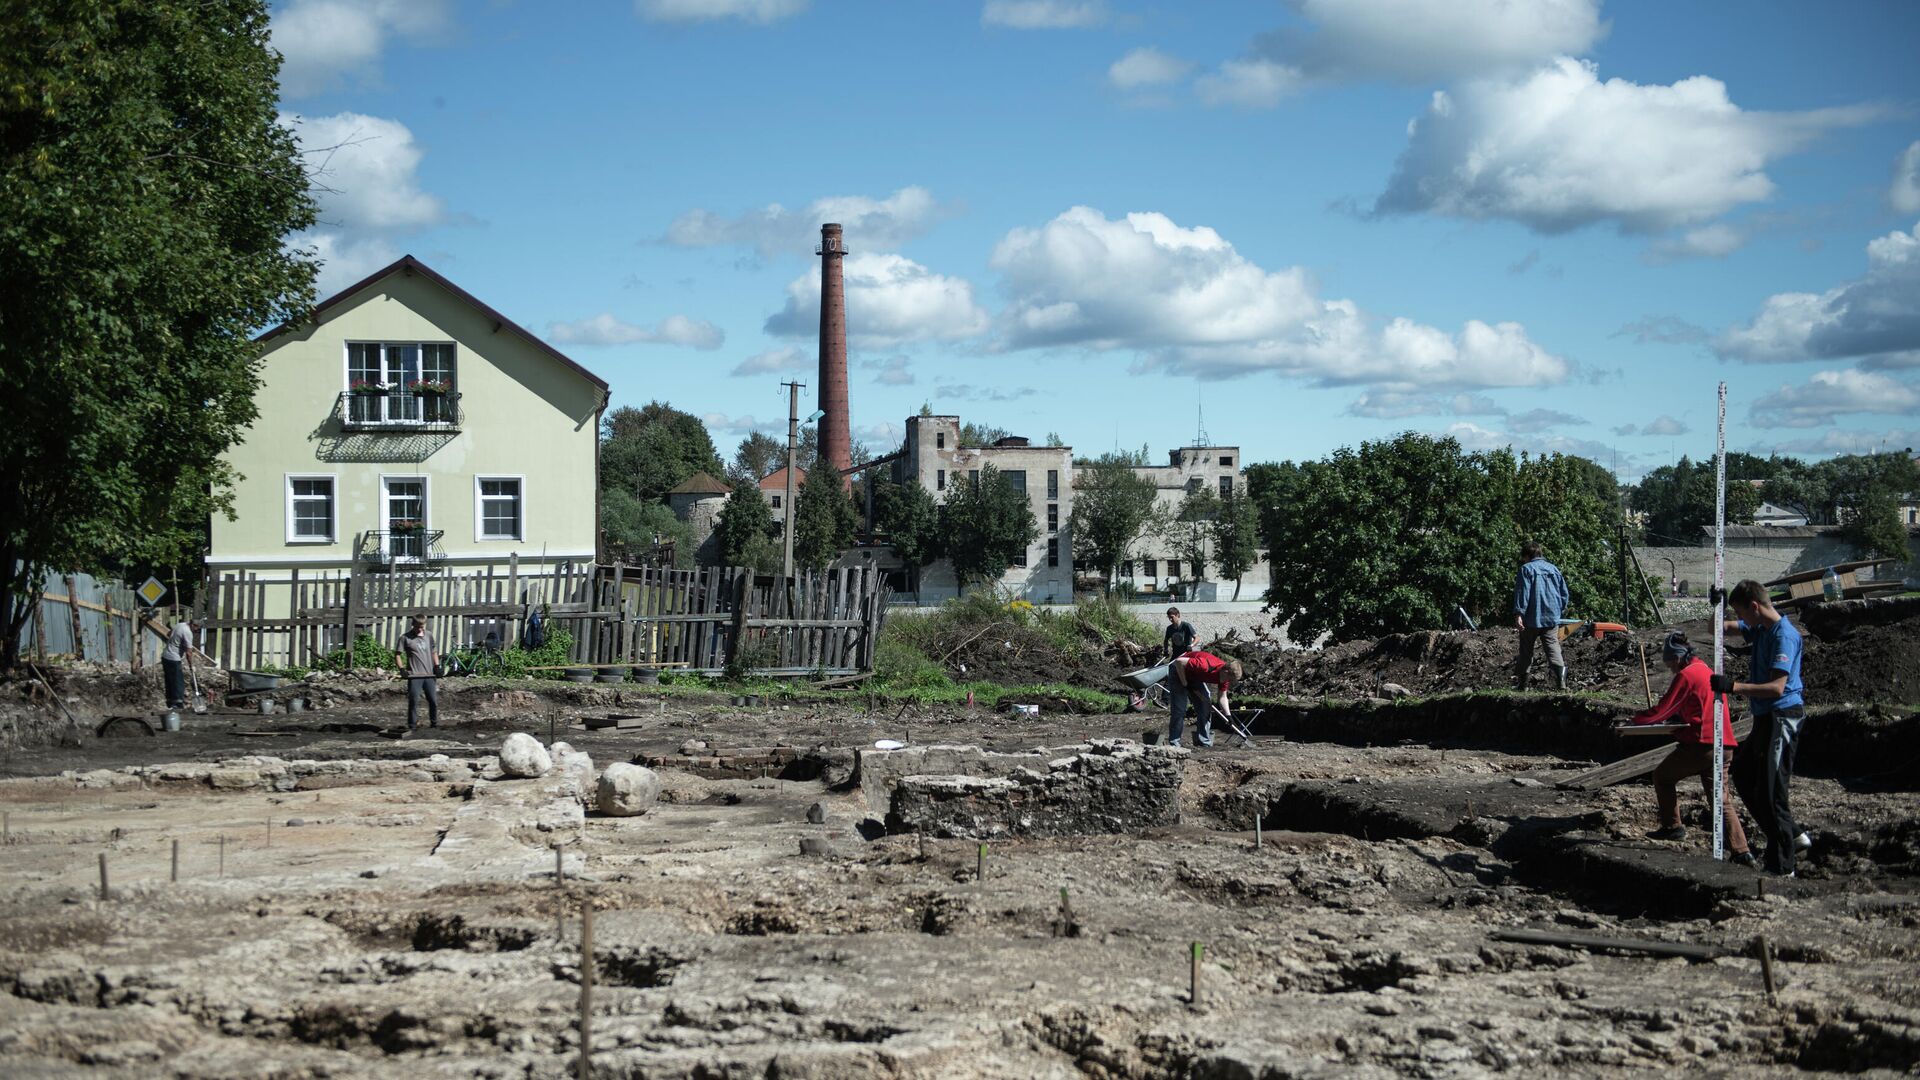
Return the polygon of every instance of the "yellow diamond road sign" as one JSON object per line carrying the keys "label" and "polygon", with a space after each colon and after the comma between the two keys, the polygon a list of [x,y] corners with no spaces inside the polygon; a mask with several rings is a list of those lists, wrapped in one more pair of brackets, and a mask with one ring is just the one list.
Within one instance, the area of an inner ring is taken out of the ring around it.
{"label": "yellow diamond road sign", "polygon": [[166,592],[165,586],[156,578],[150,576],[137,591],[137,595],[141,598],[150,606],[155,605]]}

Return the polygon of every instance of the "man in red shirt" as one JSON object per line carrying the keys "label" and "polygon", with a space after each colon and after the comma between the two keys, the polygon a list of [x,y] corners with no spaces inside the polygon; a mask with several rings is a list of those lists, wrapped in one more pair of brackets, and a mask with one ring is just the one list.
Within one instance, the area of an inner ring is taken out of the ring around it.
{"label": "man in red shirt", "polygon": [[[1712,794],[1713,698],[1710,667],[1694,653],[1684,632],[1669,633],[1663,649],[1663,659],[1674,678],[1657,706],[1633,715],[1632,724],[1681,723],[1689,726],[1676,734],[1676,746],[1653,772],[1660,828],[1646,835],[1655,840],[1681,840],[1686,833],[1679,820],[1677,789],[1681,778],[1698,775],[1710,799]],[[1755,860],[1733,804],[1731,786],[1723,774],[1724,817],[1731,863],[1752,866]],[[1736,746],[1730,711],[1721,695],[1721,721],[1725,749],[1730,751]]]}
{"label": "man in red shirt", "polygon": [[1173,660],[1168,680],[1170,702],[1169,745],[1179,746],[1184,727],[1189,693],[1193,696],[1198,718],[1196,743],[1204,748],[1212,746],[1212,718],[1210,686],[1218,686],[1220,705],[1223,711],[1230,710],[1229,693],[1232,681],[1240,675],[1240,661],[1229,661],[1200,650],[1192,650]]}

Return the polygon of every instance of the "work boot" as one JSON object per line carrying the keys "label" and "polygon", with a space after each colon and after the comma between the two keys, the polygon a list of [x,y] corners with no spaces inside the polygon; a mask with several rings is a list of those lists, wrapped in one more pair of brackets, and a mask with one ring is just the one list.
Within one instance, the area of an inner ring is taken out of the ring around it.
{"label": "work boot", "polygon": [[1564,691],[1569,690],[1568,669],[1565,665],[1551,667],[1557,689]]}
{"label": "work boot", "polygon": [[1686,832],[1683,826],[1673,825],[1646,833],[1647,838],[1658,841],[1678,841],[1684,839]]}

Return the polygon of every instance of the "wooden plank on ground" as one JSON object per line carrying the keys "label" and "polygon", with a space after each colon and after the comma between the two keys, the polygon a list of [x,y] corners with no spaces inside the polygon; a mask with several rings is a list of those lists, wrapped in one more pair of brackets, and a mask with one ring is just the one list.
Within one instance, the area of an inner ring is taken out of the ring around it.
{"label": "wooden plank on ground", "polygon": [[[1565,790],[1595,790],[1648,775],[1672,751],[1669,744],[1588,771],[1558,782],[1555,787]],[[1753,722],[1751,716],[1737,721],[1733,728],[1736,740],[1743,740],[1751,733]]]}
{"label": "wooden plank on ground", "polygon": [[1489,937],[1495,940],[1529,944],[1540,944],[1596,950],[1607,950],[1633,952],[1656,956],[1681,957],[1697,960],[1712,960],[1733,952],[1723,946],[1558,931],[1517,928],[1490,930]]}

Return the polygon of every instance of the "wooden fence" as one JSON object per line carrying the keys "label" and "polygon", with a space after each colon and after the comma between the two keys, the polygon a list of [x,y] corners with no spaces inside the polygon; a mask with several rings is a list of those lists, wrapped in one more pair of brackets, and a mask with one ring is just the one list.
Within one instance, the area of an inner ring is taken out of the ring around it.
{"label": "wooden fence", "polygon": [[86,574],[58,575],[49,572],[41,583],[38,600],[21,631],[20,654],[45,660],[51,656],[129,664],[135,671],[158,660],[160,643],[150,634],[140,632],[143,615],[141,601],[125,585],[98,581]]}
{"label": "wooden fence", "polygon": [[410,616],[423,613],[441,649],[482,643],[491,632],[503,644],[516,643],[530,613],[540,610],[548,628],[572,634],[571,663],[590,665],[660,666],[712,672],[729,668],[738,648],[746,669],[768,674],[819,671],[844,674],[870,670],[888,595],[872,570],[843,570],[785,578],[757,575],[741,567],[680,570],[564,563],[526,571],[515,561],[418,573],[209,571],[201,597],[207,651],[228,668],[311,666],[363,632],[388,645],[396,644]]}

